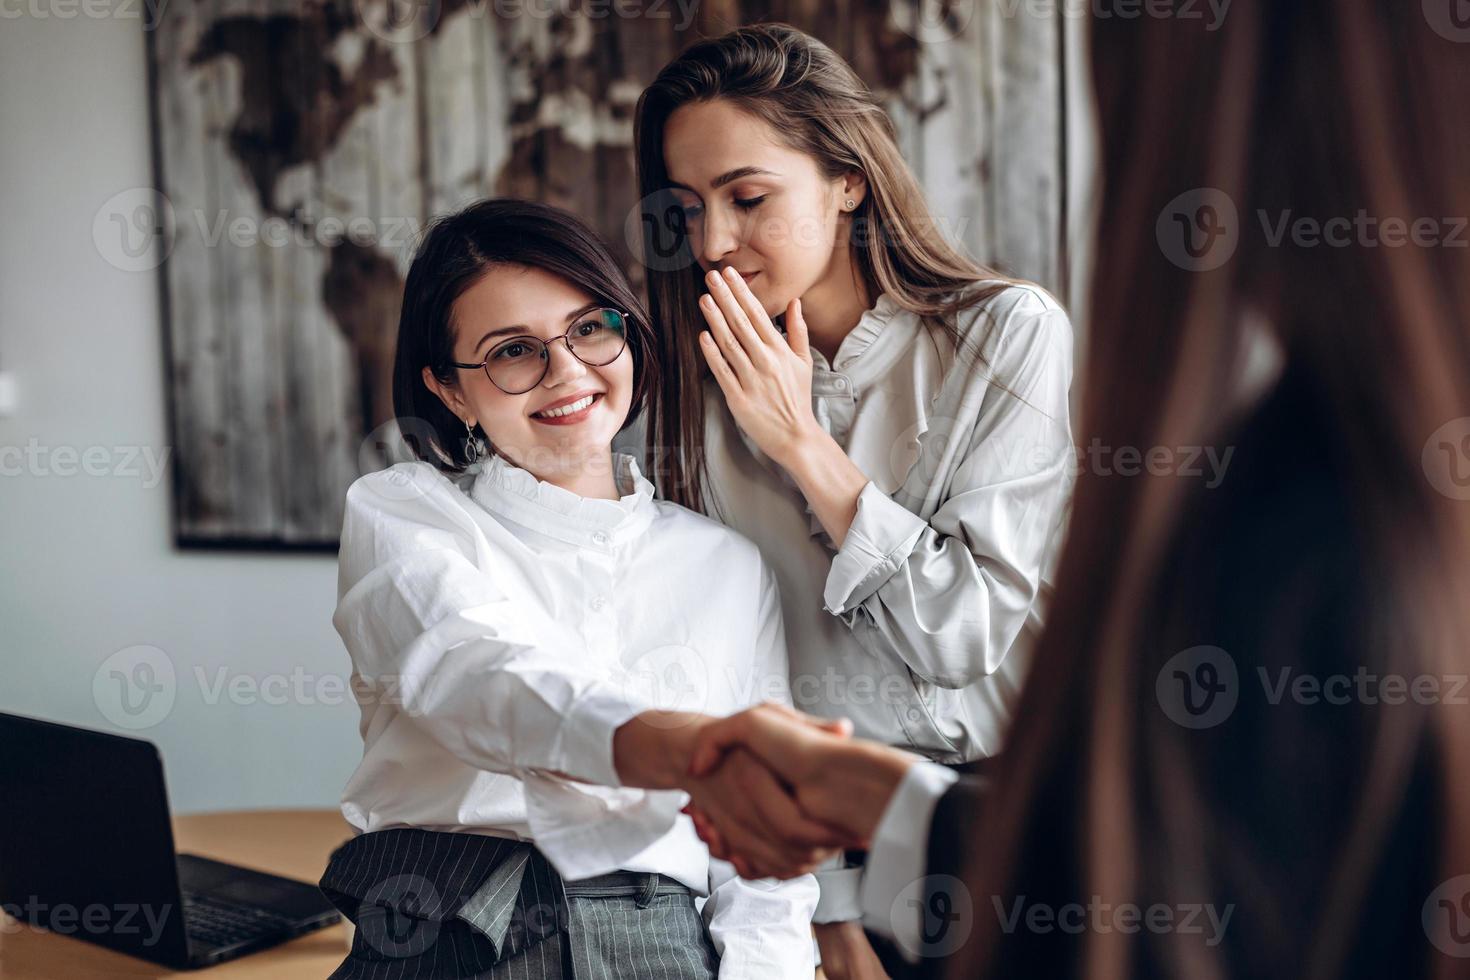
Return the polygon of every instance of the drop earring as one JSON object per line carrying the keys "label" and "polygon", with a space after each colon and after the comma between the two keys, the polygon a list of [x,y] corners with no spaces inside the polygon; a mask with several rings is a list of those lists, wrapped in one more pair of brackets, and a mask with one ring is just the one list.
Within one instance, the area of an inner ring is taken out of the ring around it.
{"label": "drop earring", "polygon": [[484,451],[482,443],[475,435],[472,424],[466,420],[465,424],[467,435],[465,453],[467,465],[472,465],[484,455]]}

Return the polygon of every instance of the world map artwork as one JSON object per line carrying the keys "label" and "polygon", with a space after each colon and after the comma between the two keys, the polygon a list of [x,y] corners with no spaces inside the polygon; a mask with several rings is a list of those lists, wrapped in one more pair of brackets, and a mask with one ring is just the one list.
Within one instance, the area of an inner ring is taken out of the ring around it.
{"label": "world map artwork", "polygon": [[[183,0],[169,4],[148,36],[158,190],[171,217],[171,243],[163,266],[169,406],[175,452],[175,541],[182,547],[334,549],[345,491],[354,479],[393,461],[392,364],[403,278],[418,238],[431,218],[487,195],[509,195],[545,201],[579,213],[609,241],[640,288],[631,116],[642,88],[687,44],[741,22],[781,19],[824,38],[885,94],[923,179],[962,212],[975,211],[997,164],[979,129],[956,118],[958,83],[979,59],[978,25],[956,24],[952,41],[926,65],[915,32],[902,30],[902,3],[873,0],[838,5],[842,17],[815,3],[751,4],[666,0],[422,0],[310,0]],[[995,235],[984,221],[960,234],[983,252]],[[1044,99],[1056,100],[1055,81],[1032,83]]]}

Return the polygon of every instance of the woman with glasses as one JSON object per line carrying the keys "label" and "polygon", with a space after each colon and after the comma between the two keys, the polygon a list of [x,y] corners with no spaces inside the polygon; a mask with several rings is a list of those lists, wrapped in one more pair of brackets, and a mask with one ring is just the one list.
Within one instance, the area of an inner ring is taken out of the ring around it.
{"label": "woman with glasses", "polygon": [[[814,969],[810,925],[817,887],[807,871],[821,856],[770,855],[791,881],[746,881],[709,855],[681,810],[688,796],[708,810],[737,815],[784,804],[782,788],[749,756],[700,781],[687,778],[692,743],[708,720],[771,697],[786,701],[788,666],[775,581],[752,543],[708,519],[654,496],[631,456],[614,453],[611,442],[653,389],[658,360],[645,313],[607,248],[582,223],[557,208],[492,199],[440,220],[428,233],[407,278],[396,352],[394,398],[399,424],[418,458],[362,477],[349,488],[341,538],[339,598],[333,621],[353,661],[365,755],[344,791],[343,813],[359,834],[334,854],[320,885],[358,926],[353,948],[335,978],[636,976],[642,978],[811,977]],[[825,836],[786,805],[791,830]]]}

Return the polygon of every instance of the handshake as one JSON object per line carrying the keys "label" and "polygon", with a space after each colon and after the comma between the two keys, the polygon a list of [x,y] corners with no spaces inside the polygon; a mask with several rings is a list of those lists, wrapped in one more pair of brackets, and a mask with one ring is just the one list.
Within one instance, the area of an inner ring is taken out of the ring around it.
{"label": "handshake", "polygon": [[897,786],[918,756],[852,737],[849,721],[817,719],[780,704],[766,703],[721,719],[687,712],[646,711],[619,728],[614,737],[614,761],[624,785],[655,789],[684,789],[692,799],[685,809],[712,855],[731,862],[743,878],[788,878],[810,872],[840,849],[866,848]]}

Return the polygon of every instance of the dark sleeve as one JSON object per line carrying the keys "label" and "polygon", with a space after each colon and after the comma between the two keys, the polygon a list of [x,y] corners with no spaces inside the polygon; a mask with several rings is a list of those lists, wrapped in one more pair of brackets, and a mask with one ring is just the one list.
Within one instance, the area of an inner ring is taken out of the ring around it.
{"label": "dark sleeve", "polygon": [[984,777],[976,775],[963,775],[940,799],[934,813],[928,841],[927,869],[931,875],[951,875],[959,878],[964,868],[965,851],[972,837],[977,815],[989,781]]}

